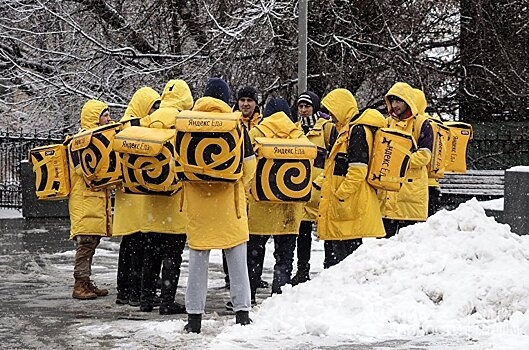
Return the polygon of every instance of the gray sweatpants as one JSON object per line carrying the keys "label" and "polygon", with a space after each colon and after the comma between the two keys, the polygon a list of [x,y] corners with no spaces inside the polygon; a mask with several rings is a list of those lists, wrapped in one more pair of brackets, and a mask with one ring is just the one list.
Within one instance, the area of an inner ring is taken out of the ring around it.
{"label": "gray sweatpants", "polygon": [[[186,310],[188,314],[204,314],[207,293],[208,277],[208,270],[210,250],[197,250],[189,249],[189,256],[188,279],[185,300]],[[226,255],[228,266],[230,282],[230,293],[234,311],[251,311],[250,289],[247,265],[247,249],[246,242],[232,248],[224,250]]]}

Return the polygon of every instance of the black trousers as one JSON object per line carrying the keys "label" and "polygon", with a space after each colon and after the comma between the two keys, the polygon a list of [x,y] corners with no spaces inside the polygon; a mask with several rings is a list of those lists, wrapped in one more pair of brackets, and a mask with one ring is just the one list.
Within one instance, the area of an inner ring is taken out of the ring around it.
{"label": "black trousers", "polygon": [[362,243],[362,239],[360,237],[359,239],[341,240],[326,240],[324,243],[324,250],[325,254],[324,261],[324,270],[339,263],[354,252]]}
{"label": "black trousers", "polygon": [[440,187],[430,186],[428,188],[429,193],[428,206],[428,216],[430,216],[434,214],[439,210],[440,204],[439,205],[440,197]]}
{"label": "black trousers", "polygon": [[143,260],[143,253],[144,251],[140,232],[139,232],[123,236],[121,240],[118,260],[117,283],[117,291],[120,296],[126,298],[139,298],[141,291],[142,268]]}
{"label": "black trousers", "polygon": [[[275,249],[274,254],[275,261],[272,288],[272,294],[281,294],[281,287],[290,282],[293,265],[293,259],[296,242],[296,234],[273,235]],[[256,291],[261,279],[263,267],[264,254],[269,236],[254,235],[250,234],[250,238],[247,247],[247,257],[251,294],[252,299],[255,299]]]}
{"label": "black trousers", "polygon": [[161,301],[162,305],[168,305],[174,303],[180,272],[180,268],[182,261],[182,254],[185,246],[186,238],[186,234],[176,234],[152,233],[142,233],[142,241],[144,245],[144,253],[142,283],[141,296],[140,301],[141,305],[152,305],[154,301],[158,277],[161,269],[161,277],[162,281],[161,290]]}
{"label": "black trousers", "polygon": [[312,240],[312,221],[301,221],[299,230],[299,234],[297,237],[297,274],[309,274],[310,270],[310,263]]}
{"label": "black trousers", "polygon": [[385,238],[389,238],[397,234],[401,228],[417,223],[419,221],[405,220],[395,220],[383,218],[383,222],[386,233],[386,234]]}

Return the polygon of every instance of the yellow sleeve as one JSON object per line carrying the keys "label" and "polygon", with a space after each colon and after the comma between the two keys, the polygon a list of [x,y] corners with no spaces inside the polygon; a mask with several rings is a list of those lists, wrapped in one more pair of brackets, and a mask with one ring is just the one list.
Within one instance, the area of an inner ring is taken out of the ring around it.
{"label": "yellow sleeve", "polygon": [[368,168],[367,166],[358,166],[349,166],[347,174],[344,180],[340,185],[335,194],[338,199],[343,200],[347,199],[351,194],[355,193],[359,189],[359,185],[366,179]]}
{"label": "yellow sleeve", "polygon": [[243,162],[243,174],[242,179],[245,190],[245,192],[248,198],[250,192],[251,182],[253,178],[256,171],[256,168],[257,162],[255,157],[251,157]]}
{"label": "yellow sleeve", "polygon": [[412,154],[410,158],[410,167],[413,168],[420,168],[427,165],[431,160],[431,152],[428,150],[424,149],[420,149]]}

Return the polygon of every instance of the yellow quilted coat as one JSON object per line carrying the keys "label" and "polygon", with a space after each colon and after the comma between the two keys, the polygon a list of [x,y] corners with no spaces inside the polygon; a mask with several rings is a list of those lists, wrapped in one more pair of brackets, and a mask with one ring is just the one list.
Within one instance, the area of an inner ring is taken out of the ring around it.
{"label": "yellow quilted coat", "polygon": [[[196,250],[223,249],[231,248],[249,240],[248,221],[246,210],[246,190],[255,172],[256,162],[254,157],[248,157],[243,164],[243,178],[234,183],[214,182],[205,183],[191,182],[184,182],[184,204],[188,219],[187,232],[189,247]],[[232,112],[230,106],[221,100],[210,97],[203,97],[196,101],[193,111],[228,113]]]}
{"label": "yellow quilted coat", "polygon": [[[410,168],[404,183],[399,192],[379,191],[379,198],[381,202],[381,210],[384,218],[399,220],[426,221],[428,213],[428,176],[427,165],[431,159],[431,150],[421,149],[411,155],[410,162]],[[416,105],[416,94],[411,86],[405,83],[398,82],[394,85],[385,96],[386,104],[389,112],[391,109],[391,105],[388,99],[390,95],[397,96],[406,102],[411,109],[412,113],[412,117],[402,120],[390,116],[386,120],[388,127],[403,131],[406,131],[412,134],[416,142],[418,141],[423,123],[427,120],[426,116],[418,114],[418,109]]]}
{"label": "yellow quilted coat", "polygon": [[[109,190],[91,191],[84,180],[79,166],[77,173],[71,160],[69,164],[71,186],[71,190],[68,203],[71,225],[70,240],[79,235],[88,235],[109,236],[111,233],[111,207]],[[89,100],[83,107],[81,113],[81,127],[83,131],[92,129],[99,126],[99,117],[104,110],[108,109],[108,105],[100,101],[94,100]]]}
{"label": "yellow quilted coat", "polygon": [[[186,230],[187,220],[185,212],[181,211],[182,205],[182,189],[172,196],[154,195],[139,195],[143,197],[143,209],[141,215],[132,220],[139,220],[142,232],[151,232],[173,234],[185,234]],[[181,80],[170,80],[166,85],[162,94],[161,99],[160,108],[140,121],[142,125],[149,125],[153,128],[174,128],[176,115],[182,110],[188,110],[192,108],[193,104],[193,98],[189,87],[185,81]]]}
{"label": "yellow quilted coat", "polygon": [[[304,203],[276,203],[264,201],[255,202],[253,196],[249,196],[249,229],[251,234],[262,235],[295,234],[299,234],[299,227],[303,214]],[[305,138],[303,131],[291,121],[289,117],[283,112],[277,112],[263,119],[261,123],[250,130],[250,138],[253,144],[256,137],[285,138],[294,139]]]}
{"label": "yellow quilted coat", "polygon": [[[319,148],[325,149],[327,150],[330,140],[331,131],[333,127],[332,121],[323,118],[319,118],[314,126],[306,135],[309,140]],[[303,216],[302,221],[312,221],[314,222],[318,220],[318,210],[321,194],[320,190],[314,185],[311,192],[311,199],[304,207]],[[314,181],[324,170],[313,165],[312,172],[312,180]]]}
{"label": "yellow quilted coat", "polygon": [[[143,195],[125,193],[118,189],[115,195],[113,229],[112,236],[122,236],[142,231],[142,222],[136,219],[142,216],[144,199]],[[120,122],[123,129],[130,126],[130,120],[139,119],[146,117],[154,103],[160,99],[160,95],[153,89],[149,87],[142,87],[134,93]]]}
{"label": "yellow quilted coat", "polygon": [[373,132],[370,127],[380,128],[385,125],[384,117],[376,110],[368,109],[357,118],[353,119],[358,113],[357,103],[353,95],[347,89],[335,89],[322,99],[322,103],[334,116],[337,120],[336,125],[339,135],[330,153],[325,166],[321,191],[322,197],[319,208],[318,237],[324,240],[345,240],[366,237],[384,237],[385,233],[376,192],[374,188],[369,185],[366,178],[369,165],[357,163],[349,164],[345,176],[334,175],[337,153],[347,153],[350,129],[357,125],[363,125],[370,159],[373,147]]}

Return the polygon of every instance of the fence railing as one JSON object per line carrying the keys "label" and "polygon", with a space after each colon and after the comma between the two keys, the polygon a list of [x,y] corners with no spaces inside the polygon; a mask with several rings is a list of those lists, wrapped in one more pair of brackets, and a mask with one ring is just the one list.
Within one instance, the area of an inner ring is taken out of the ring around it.
{"label": "fence railing", "polygon": [[0,129],[0,207],[7,208],[22,208],[22,196],[20,176],[20,162],[28,157],[29,150],[35,147],[56,143],[61,143],[64,139],[64,135],[48,133],[43,134],[36,131],[30,132],[19,131],[4,129]]}

